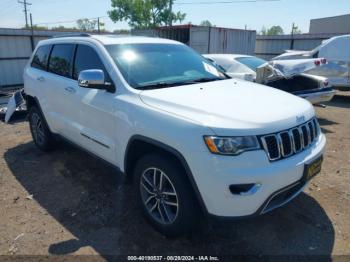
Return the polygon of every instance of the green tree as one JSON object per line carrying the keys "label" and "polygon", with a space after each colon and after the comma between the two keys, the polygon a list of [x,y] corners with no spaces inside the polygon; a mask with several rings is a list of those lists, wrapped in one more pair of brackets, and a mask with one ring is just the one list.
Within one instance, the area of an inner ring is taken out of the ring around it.
{"label": "green tree", "polygon": [[[47,26],[43,26],[33,25],[33,30],[48,30],[48,27]],[[31,26],[27,26],[29,27],[22,27],[22,29],[31,29]]]}
{"label": "green tree", "polygon": [[297,27],[299,26],[293,26],[293,28],[291,34],[302,34],[302,31]]}
{"label": "green tree", "polygon": [[200,24],[200,26],[204,26],[213,27],[214,25],[208,20],[203,20]]}
{"label": "green tree", "polygon": [[272,27],[268,29],[267,30],[265,26],[263,26],[260,32],[261,35],[283,35],[284,33],[284,32],[281,26],[272,26]]}
{"label": "green tree", "polygon": [[99,20],[99,25],[101,33],[102,32],[106,32],[105,25],[105,23],[100,21]]}
{"label": "green tree", "polygon": [[124,29],[117,29],[112,32],[115,34],[127,35],[130,34],[130,30]]}
{"label": "green tree", "polygon": [[130,27],[139,29],[152,28],[159,26],[172,24],[174,22],[182,22],[185,18],[186,14],[179,12],[173,12],[171,8],[173,4],[174,0],[111,0],[113,10],[112,8],[108,13],[112,21],[116,22],[119,21],[127,21]]}
{"label": "green tree", "polygon": [[96,28],[97,22],[97,20],[92,20],[85,18],[83,19],[81,19],[77,20],[77,25],[78,29],[79,29],[83,31],[92,31]]}
{"label": "green tree", "polygon": [[260,32],[260,35],[267,35],[267,30],[265,26],[263,26]]}
{"label": "green tree", "polygon": [[272,26],[271,28],[267,30],[267,35],[283,35],[284,33],[284,32],[281,26]]}
{"label": "green tree", "polygon": [[56,30],[63,31],[68,30],[66,31],[73,30],[79,30],[75,27],[67,27],[60,25],[61,26],[52,27],[51,30]]}

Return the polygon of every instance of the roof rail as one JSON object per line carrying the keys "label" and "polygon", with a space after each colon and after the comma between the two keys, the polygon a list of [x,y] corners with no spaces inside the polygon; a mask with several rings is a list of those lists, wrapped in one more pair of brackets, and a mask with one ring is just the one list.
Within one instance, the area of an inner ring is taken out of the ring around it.
{"label": "roof rail", "polygon": [[73,33],[71,34],[66,34],[58,35],[54,35],[53,38],[69,37],[91,37],[91,34],[85,33]]}

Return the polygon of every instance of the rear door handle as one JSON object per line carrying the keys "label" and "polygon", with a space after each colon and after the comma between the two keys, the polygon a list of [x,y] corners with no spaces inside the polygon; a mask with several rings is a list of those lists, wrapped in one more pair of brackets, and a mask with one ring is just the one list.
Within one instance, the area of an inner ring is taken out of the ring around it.
{"label": "rear door handle", "polygon": [[77,92],[76,91],[73,87],[67,87],[64,89],[68,92],[73,94]]}
{"label": "rear door handle", "polygon": [[41,76],[36,78],[38,79],[37,80],[41,82],[45,81],[45,78]]}

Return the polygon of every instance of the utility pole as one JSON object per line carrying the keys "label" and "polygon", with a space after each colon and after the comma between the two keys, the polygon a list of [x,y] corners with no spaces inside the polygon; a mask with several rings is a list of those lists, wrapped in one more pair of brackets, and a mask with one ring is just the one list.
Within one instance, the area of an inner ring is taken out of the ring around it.
{"label": "utility pole", "polygon": [[172,22],[173,18],[172,20],[172,14],[173,4],[174,0],[169,0],[169,22],[168,22],[170,27],[171,25],[172,27]]}
{"label": "utility pole", "polygon": [[27,0],[23,0],[23,1],[24,2],[20,1],[17,2],[24,5],[24,10],[23,10],[25,14],[25,18],[26,28],[30,27],[28,25],[28,18],[27,14],[28,10],[27,9],[27,5],[32,5],[32,3],[28,3]]}
{"label": "utility pole", "polygon": [[31,41],[31,48],[33,52],[35,47],[34,44],[34,33],[33,24],[32,15],[30,12],[30,19],[31,35],[30,39]]}
{"label": "utility pole", "polygon": [[293,50],[294,48],[294,32],[297,27],[296,27],[294,23],[293,22],[292,29],[292,33],[291,34],[292,38],[290,42],[290,49]]}
{"label": "utility pole", "polygon": [[98,34],[100,34],[100,17],[97,18]]}

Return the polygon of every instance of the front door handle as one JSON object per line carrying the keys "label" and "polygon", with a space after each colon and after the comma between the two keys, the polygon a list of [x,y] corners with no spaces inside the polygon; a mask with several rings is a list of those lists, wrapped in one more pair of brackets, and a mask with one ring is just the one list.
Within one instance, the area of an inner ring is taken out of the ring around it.
{"label": "front door handle", "polygon": [[77,92],[76,91],[75,88],[71,87],[67,87],[64,89],[68,92],[73,94]]}
{"label": "front door handle", "polygon": [[37,80],[41,82],[45,81],[45,78],[42,76],[38,77],[37,76]]}

